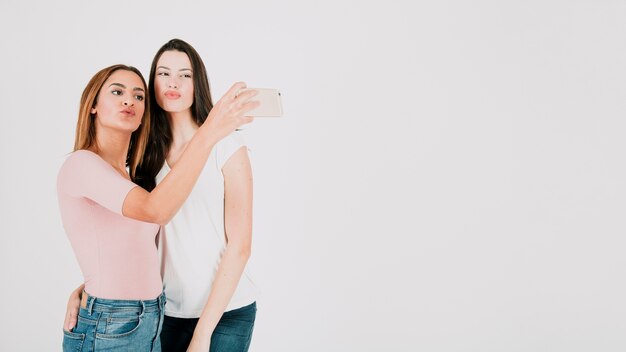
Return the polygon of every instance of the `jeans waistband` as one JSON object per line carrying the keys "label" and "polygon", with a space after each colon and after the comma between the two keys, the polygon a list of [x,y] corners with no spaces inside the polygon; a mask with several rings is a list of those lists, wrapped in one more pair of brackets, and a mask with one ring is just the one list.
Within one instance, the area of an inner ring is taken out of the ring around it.
{"label": "jeans waistband", "polygon": [[165,298],[165,294],[163,293],[157,298],[149,300],[126,300],[104,299],[88,295],[85,291],[83,295],[87,295],[86,308],[82,308],[87,310],[90,315],[94,312],[106,312],[110,313],[121,312],[137,312],[143,315],[143,313],[155,312],[162,311],[166,300]]}

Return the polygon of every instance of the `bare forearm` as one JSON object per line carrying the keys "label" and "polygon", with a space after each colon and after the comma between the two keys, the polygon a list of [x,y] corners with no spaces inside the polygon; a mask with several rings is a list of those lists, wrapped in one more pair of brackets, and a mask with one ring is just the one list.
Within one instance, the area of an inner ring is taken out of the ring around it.
{"label": "bare forearm", "polygon": [[123,215],[133,218],[163,225],[169,222],[178,211],[192,190],[217,140],[204,125],[198,130],[177,162],[164,179],[149,193],[138,187],[132,190],[124,203]]}
{"label": "bare forearm", "polygon": [[158,219],[160,224],[166,224],[173,218],[189,195],[195,184],[206,162],[215,143],[206,129],[200,128],[185,150],[176,164],[166,176],[149,195],[149,201],[151,205],[158,209],[159,218]]}
{"label": "bare forearm", "polygon": [[230,301],[236,289],[250,255],[252,239],[252,173],[246,148],[240,148],[229,160],[222,170],[224,175],[224,226],[227,243],[226,249],[223,254],[215,278],[212,283],[212,288],[199,321],[195,329],[191,344],[191,350],[206,350],[210,343],[211,336]]}
{"label": "bare forearm", "polygon": [[243,117],[244,113],[258,106],[259,102],[248,100],[257,93],[253,90],[247,90],[239,95],[237,93],[247,86],[242,82],[238,82],[232,86],[226,94],[215,104],[206,120],[198,130],[188,145],[184,153],[166,177],[152,192],[148,193],[140,187],[133,188],[126,197],[122,211],[124,216],[143,221],[161,224],[166,224],[176,213],[188,196],[205,164],[212,149],[216,143],[242,125],[252,121],[252,117]]}
{"label": "bare forearm", "polygon": [[194,339],[209,340],[212,333],[229,303],[236,289],[250,255],[249,249],[232,247],[228,247],[224,253],[215,278],[213,282],[211,292],[194,332]]}

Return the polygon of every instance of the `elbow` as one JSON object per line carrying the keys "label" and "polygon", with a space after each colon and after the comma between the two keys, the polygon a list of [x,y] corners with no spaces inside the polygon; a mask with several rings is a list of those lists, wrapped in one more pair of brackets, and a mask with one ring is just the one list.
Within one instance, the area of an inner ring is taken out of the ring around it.
{"label": "elbow", "polygon": [[242,245],[240,249],[239,247],[238,253],[240,257],[246,261],[250,258],[251,254],[251,244],[247,244],[243,246]]}
{"label": "elbow", "polygon": [[158,218],[153,221],[152,222],[152,223],[157,224],[161,226],[164,226],[170,221],[164,218]]}
{"label": "elbow", "polygon": [[158,213],[160,214],[156,214],[153,222],[159,225],[163,226],[170,222],[173,217],[173,215],[171,214],[162,214]]}
{"label": "elbow", "polygon": [[145,221],[152,223],[157,224],[162,226],[167,224],[172,219],[173,215],[159,209],[159,207],[146,207],[146,212],[145,216],[147,220]]}
{"label": "elbow", "polygon": [[178,210],[169,209],[153,194],[147,192],[138,186],[131,191],[124,202],[122,213],[125,216],[133,219],[160,225],[165,225],[172,219]]}
{"label": "elbow", "polygon": [[247,242],[245,243],[229,244],[227,248],[243,261],[246,262],[250,258],[251,254],[251,243]]}

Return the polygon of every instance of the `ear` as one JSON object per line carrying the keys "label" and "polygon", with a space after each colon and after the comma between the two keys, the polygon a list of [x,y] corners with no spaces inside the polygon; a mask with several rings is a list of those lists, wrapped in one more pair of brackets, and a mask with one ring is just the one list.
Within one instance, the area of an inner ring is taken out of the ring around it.
{"label": "ear", "polygon": [[90,113],[92,114],[96,114],[97,111],[95,107],[92,107]]}

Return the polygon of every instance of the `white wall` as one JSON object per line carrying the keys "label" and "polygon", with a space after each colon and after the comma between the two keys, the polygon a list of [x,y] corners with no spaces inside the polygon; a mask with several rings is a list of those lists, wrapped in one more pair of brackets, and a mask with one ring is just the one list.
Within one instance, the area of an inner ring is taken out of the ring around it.
{"label": "white wall", "polygon": [[58,350],[67,295],[82,279],[60,221],[55,192],[56,173],[64,155],[72,149],[79,96],[90,77],[101,68],[118,62],[138,66],[146,76],[154,53],[166,41],[177,36],[195,46],[205,60],[216,99],[236,80],[246,80],[250,86],[281,88],[286,116],[282,119],[259,119],[244,132],[252,148],[255,188],[254,272],[263,291],[251,351],[622,351],[626,349],[625,229],[626,191],[625,182],[626,2],[605,0],[479,1],[240,1],[167,3],[111,1],[101,6],[85,2],[3,1],[0,5],[0,26],[3,36],[0,58],[0,191],[2,234],[0,241],[2,351]]}

